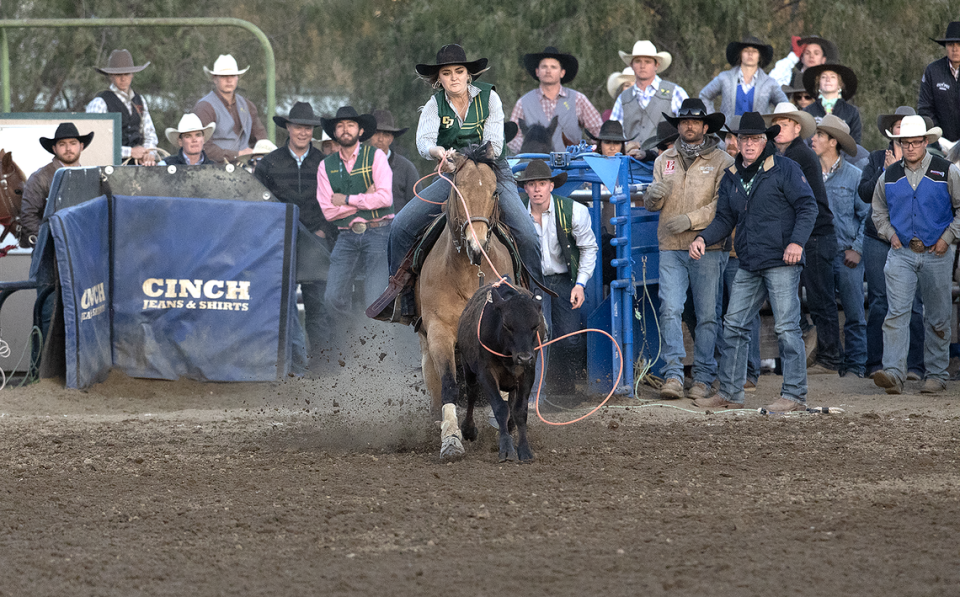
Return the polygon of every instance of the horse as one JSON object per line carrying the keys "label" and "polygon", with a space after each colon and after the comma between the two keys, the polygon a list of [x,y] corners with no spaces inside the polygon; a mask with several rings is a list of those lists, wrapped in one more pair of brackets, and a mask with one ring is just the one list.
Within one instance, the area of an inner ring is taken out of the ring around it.
{"label": "horse", "polygon": [[558,125],[558,117],[554,116],[547,127],[540,124],[527,125],[524,119],[520,119],[518,123],[520,129],[524,136],[519,153],[547,154],[553,152],[553,137]]}
{"label": "horse", "polygon": [[[458,427],[456,404],[459,393],[456,364],[456,347],[459,321],[467,303],[484,281],[496,279],[497,273],[516,279],[508,249],[492,233],[498,210],[497,183],[503,175],[496,163],[491,144],[487,143],[481,146],[470,146],[454,157],[453,185],[445,205],[446,225],[435,245],[425,259],[414,289],[415,299],[421,319],[418,331],[422,355],[422,369],[434,410],[441,412],[441,458],[453,458],[464,455],[462,430]],[[457,189],[463,197],[469,216],[465,213]],[[489,258],[489,262],[483,256],[484,251]]]}
{"label": "horse", "polygon": [[14,237],[19,237],[20,231],[20,215],[24,182],[28,179],[23,172],[13,160],[11,152],[0,149],[0,226],[2,230],[0,234],[0,239],[4,238],[8,233],[13,233]]}

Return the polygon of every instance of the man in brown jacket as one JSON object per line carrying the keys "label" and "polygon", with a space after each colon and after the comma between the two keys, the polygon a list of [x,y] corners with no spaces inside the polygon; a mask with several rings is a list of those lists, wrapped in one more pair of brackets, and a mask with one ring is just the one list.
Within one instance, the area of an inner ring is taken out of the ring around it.
{"label": "man in brown jacket", "polygon": [[689,397],[694,399],[707,396],[717,373],[717,364],[714,353],[719,324],[717,312],[721,280],[727,257],[723,242],[713,245],[700,260],[692,260],[688,253],[690,242],[713,220],[716,210],[719,185],[724,172],[735,161],[727,153],[718,149],[718,138],[713,135],[720,130],[725,120],[722,113],[708,114],[701,99],[693,98],[684,101],[676,117],[664,113],[664,118],[678,128],[680,136],[675,145],[656,158],[652,182],[643,198],[647,210],[660,212],[658,231],[659,249],[659,290],[664,384],[659,392],[662,400],[684,397],[683,368],[684,348],[681,318],[689,287],[692,294],[697,323],[694,332],[693,386],[689,389]]}

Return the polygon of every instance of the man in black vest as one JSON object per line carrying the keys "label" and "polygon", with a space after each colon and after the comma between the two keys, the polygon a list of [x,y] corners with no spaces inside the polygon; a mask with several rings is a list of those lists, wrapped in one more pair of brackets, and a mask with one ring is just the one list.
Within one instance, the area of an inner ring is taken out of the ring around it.
{"label": "man in black vest", "polygon": [[393,202],[394,212],[398,212],[406,204],[415,197],[414,186],[420,178],[420,174],[412,162],[404,156],[398,154],[391,146],[394,140],[407,131],[408,127],[400,128],[396,127],[392,113],[388,110],[379,110],[373,110],[373,115],[376,120],[376,131],[370,140],[370,144],[384,152],[388,158],[388,163],[393,173]]}
{"label": "man in black vest", "polygon": [[141,96],[131,89],[133,75],[149,66],[150,62],[140,66],[135,66],[130,52],[125,49],[112,51],[104,68],[95,68],[96,71],[107,76],[111,82],[109,89],[102,91],[86,105],[86,113],[119,113],[121,117],[121,142],[123,159],[131,158],[146,166],[153,166],[157,162],[152,150],[157,147],[158,140],[155,127],[146,104]]}

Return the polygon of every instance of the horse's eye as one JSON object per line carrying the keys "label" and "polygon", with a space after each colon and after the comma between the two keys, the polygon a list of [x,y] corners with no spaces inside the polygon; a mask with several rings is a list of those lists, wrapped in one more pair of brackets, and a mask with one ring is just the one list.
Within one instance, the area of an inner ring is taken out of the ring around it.
{"label": "horse's eye", "polygon": [[20,195],[22,195],[23,191],[18,189],[18,190],[15,191],[15,194]]}

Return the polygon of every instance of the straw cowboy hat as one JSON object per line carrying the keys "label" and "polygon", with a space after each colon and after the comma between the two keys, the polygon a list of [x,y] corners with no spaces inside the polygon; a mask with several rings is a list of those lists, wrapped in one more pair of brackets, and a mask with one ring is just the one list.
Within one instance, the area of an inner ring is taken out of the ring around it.
{"label": "straw cowboy hat", "polygon": [[635,75],[631,67],[627,67],[622,72],[620,71],[612,73],[608,76],[606,86],[608,93],[613,99],[617,98],[620,87],[625,83],[632,84],[635,80]]}
{"label": "straw cowboy hat", "polygon": [[335,139],[335,131],[337,123],[344,120],[351,120],[357,122],[363,132],[358,139],[361,143],[374,135],[377,129],[377,125],[376,120],[372,114],[358,114],[356,110],[351,106],[339,107],[335,117],[331,118],[321,118],[321,125],[324,131],[333,139]]}
{"label": "straw cowboy hat", "polygon": [[893,139],[920,137],[925,137],[930,144],[936,141],[942,136],[942,129],[939,127],[928,127],[927,123],[922,116],[916,115],[907,115],[901,120],[900,133],[895,135],[889,130],[885,131],[886,136]]}
{"label": "straw cowboy hat", "polygon": [[944,38],[938,39],[929,38],[934,41],[944,47],[949,42],[960,42],[960,21],[949,22]]}
{"label": "straw cowboy hat", "polygon": [[842,96],[848,102],[856,93],[858,85],[858,80],[856,75],[852,69],[840,64],[826,63],[806,69],[803,74],[803,84],[809,94],[816,98],[818,94],[818,83],[820,75],[826,71],[831,71],[837,73],[843,81]]}
{"label": "straw cowboy hat", "polygon": [[203,131],[204,143],[211,138],[217,124],[213,122],[204,127],[198,116],[192,113],[187,113],[182,116],[176,128],[165,128],[165,135],[168,141],[175,146],[178,145],[179,134],[197,131]]}
{"label": "straw cowboy hat", "polygon": [[622,51],[618,51],[621,58],[627,66],[632,66],[632,62],[634,58],[640,56],[654,58],[657,62],[657,73],[662,72],[668,68],[672,62],[672,57],[670,53],[666,52],[657,52],[656,47],[648,40],[636,41],[630,54]]}
{"label": "straw cowboy hat", "polygon": [[488,60],[485,57],[474,61],[467,61],[464,49],[459,44],[450,44],[442,47],[438,52],[436,56],[436,64],[417,64],[415,67],[418,74],[423,77],[431,77],[437,74],[441,67],[449,65],[463,65],[472,76],[476,78],[486,69]]}
{"label": "straw cowboy hat", "polygon": [[768,128],[763,116],[756,112],[747,112],[741,115],[737,130],[730,130],[730,132],[737,136],[744,135],[766,135],[769,141],[776,137],[780,131],[780,125],[773,125]]}
{"label": "straw cowboy hat", "polygon": [[588,137],[596,141],[603,141],[624,143],[633,140],[625,138],[622,125],[619,121],[613,120],[606,120],[601,126],[598,135],[594,136],[589,130],[585,130]]}
{"label": "straw cowboy hat", "polygon": [[373,115],[376,122],[376,131],[387,132],[393,134],[395,138],[400,136],[406,132],[410,127],[400,128],[396,127],[395,124],[394,117],[391,111],[383,109],[378,109],[373,111]]}
{"label": "straw cowboy hat", "polygon": [[262,157],[277,150],[277,146],[268,139],[262,139],[257,141],[253,148],[252,147],[251,157]]}
{"label": "straw cowboy hat", "polygon": [[94,136],[93,132],[83,136],[80,135],[74,123],[69,122],[59,124],[56,130],[53,138],[40,137],[39,141],[42,147],[50,153],[54,153],[53,148],[57,141],[64,139],[77,139],[82,145],[84,150],[88,147]]}
{"label": "straw cowboy hat", "polygon": [[675,142],[679,137],[679,132],[672,124],[665,120],[662,120],[658,123],[656,135],[650,137],[643,141],[640,148],[645,151],[655,148],[665,151],[668,145]]}
{"label": "straw cowboy hat", "polygon": [[206,74],[212,76],[221,76],[242,75],[249,70],[249,66],[243,70],[239,70],[237,62],[233,56],[229,55],[220,55],[215,62],[212,70],[204,66],[203,69]]}
{"label": "straw cowboy hat", "polygon": [[573,81],[577,74],[579,65],[577,60],[573,55],[561,53],[558,49],[552,46],[548,46],[541,53],[529,53],[524,55],[523,60],[524,67],[527,71],[535,80],[540,81],[535,72],[543,58],[552,58],[557,60],[565,73],[560,82],[563,84]]}
{"label": "straw cowboy hat", "polygon": [[555,187],[560,187],[567,181],[567,172],[562,172],[554,177],[550,167],[542,160],[536,159],[530,161],[525,170],[515,179],[519,183],[541,180],[549,180],[553,182]]}
{"label": "straw cowboy hat", "polygon": [[272,116],[275,123],[278,127],[286,128],[287,124],[291,124],[314,127],[322,125],[321,119],[315,116],[312,106],[306,102],[296,102],[290,111],[288,117],[276,116]]}
{"label": "straw cowboy hat", "polygon": [[681,120],[702,120],[707,126],[707,134],[717,133],[723,126],[725,121],[725,116],[722,112],[707,113],[705,105],[701,99],[697,98],[688,98],[683,101],[676,117],[666,113],[662,113],[663,117],[672,125],[677,129]]}
{"label": "straw cowboy hat", "polygon": [[811,35],[798,40],[798,45],[805,46],[809,44],[815,44],[820,46],[822,50],[827,62],[834,63],[839,63],[840,61],[839,51],[835,43],[817,35]]}
{"label": "straw cowboy hat", "polygon": [[764,68],[770,63],[773,57],[773,49],[771,45],[764,44],[761,40],[753,36],[749,36],[738,42],[730,42],[726,49],[726,56],[728,63],[734,66],[738,66],[741,61],[741,53],[744,48],[751,47],[757,49],[760,54],[759,68]]}
{"label": "straw cowboy hat", "polygon": [[773,120],[777,118],[787,118],[796,122],[801,125],[800,137],[806,139],[814,135],[817,129],[816,119],[810,113],[800,110],[790,102],[779,102],[775,108],[774,113],[763,115],[763,119],[768,126],[771,125]]}
{"label": "straw cowboy hat", "polygon": [[837,140],[839,147],[846,153],[851,156],[857,156],[858,151],[858,147],[856,142],[849,133],[850,128],[848,124],[834,114],[828,114],[822,120],[820,124],[816,126],[816,130],[825,132],[832,137]]}
{"label": "straw cowboy hat", "polygon": [[143,70],[150,65],[149,61],[141,66],[135,66],[130,52],[125,49],[121,49],[112,51],[108,58],[106,66],[102,68],[94,67],[96,71],[104,75],[125,74],[131,74],[139,72]]}

